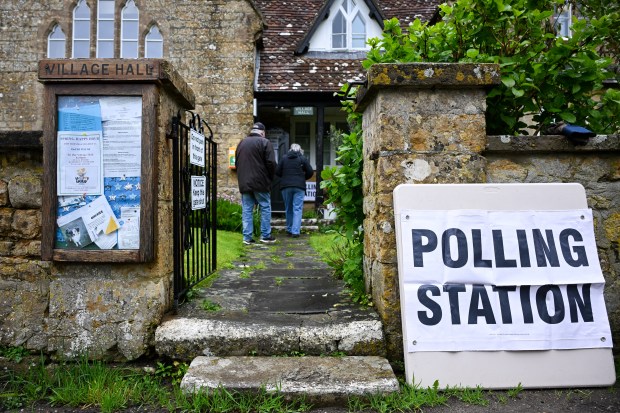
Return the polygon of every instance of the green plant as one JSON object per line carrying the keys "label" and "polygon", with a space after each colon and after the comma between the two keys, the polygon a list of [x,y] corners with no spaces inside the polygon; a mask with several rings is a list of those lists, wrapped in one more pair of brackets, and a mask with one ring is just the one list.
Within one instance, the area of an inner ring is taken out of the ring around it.
{"label": "green plant", "polygon": [[206,299],[202,301],[201,306],[205,311],[212,312],[216,312],[221,310],[221,305],[217,303],[215,303],[209,300]]}
{"label": "green plant", "polygon": [[217,229],[235,232],[240,232],[242,224],[241,217],[242,213],[242,209],[241,205],[233,201],[232,199],[218,198],[216,203],[217,213]]}
{"label": "green plant", "polygon": [[170,379],[173,385],[178,385],[186,373],[189,367],[186,362],[173,361],[172,364],[166,364],[161,362],[157,362],[157,367],[155,371],[155,376],[161,378]]}
{"label": "green plant", "polygon": [[282,277],[275,277],[274,280],[276,286],[281,286],[283,284],[284,278]]}
{"label": "green plant", "polygon": [[[327,235],[317,235],[311,238],[311,245],[319,245],[319,251],[323,259],[328,265],[334,269],[334,275],[338,278],[343,279],[346,283],[353,301],[363,305],[372,305],[370,296],[366,292],[363,271],[363,244],[360,242],[355,242],[345,237],[338,234],[329,234]],[[324,241],[325,242],[318,241],[323,238],[327,238],[330,242]]]}
{"label": "green plant", "polygon": [[521,383],[517,383],[519,384],[514,388],[508,390],[507,393],[510,398],[516,398],[523,390],[523,388]]}
{"label": "green plant", "polygon": [[0,346],[0,357],[6,357],[9,361],[19,363],[23,360],[23,358],[29,355],[29,351],[21,346],[14,347],[10,347]]}
{"label": "green plant", "polygon": [[[377,63],[430,62],[467,62],[500,64],[501,84],[490,91],[487,98],[487,133],[492,134],[528,134],[532,129],[537,132],[545,130],[550,124],[561,120],[586,126],[598,133],[614,133],[620,129],[620,101],[616,91],[603,89],[603,81],[615,75],[609,68],[611,60],[598,54],[601,47],[614,41],[618,13],[601,15],[587,19],[573,19],[571,38],[557,37],[551,18],[555,8],[565,8],[565,0],[459,0],[451,4],[440,5],[441,21],[434,25],[414,20],[405,34],[396,18],[385,22],[383,37],[368,40],[371,48],[363,64],[365,68]],[[527,124],[525,115],[530,115],[534,123]]]}

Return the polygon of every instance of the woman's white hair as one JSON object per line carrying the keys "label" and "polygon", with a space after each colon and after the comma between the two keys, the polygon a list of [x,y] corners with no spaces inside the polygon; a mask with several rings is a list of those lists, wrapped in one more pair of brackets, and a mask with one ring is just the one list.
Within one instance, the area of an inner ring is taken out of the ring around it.
{"label": "woman's white hair", "polygon": [[290,150],[294,152],[299,152],[302,156],[304,152],[300,145],[296,143],[292,143],[290,147]]}

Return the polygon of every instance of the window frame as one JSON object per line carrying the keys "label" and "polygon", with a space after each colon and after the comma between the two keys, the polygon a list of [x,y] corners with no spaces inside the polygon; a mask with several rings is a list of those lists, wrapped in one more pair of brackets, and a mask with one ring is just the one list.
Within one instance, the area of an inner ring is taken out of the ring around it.
{"label": "window frame", "polygon": [[[115,52],[115,47],[116,35],[115,31],[116,25],[116,4],[115,0],[97,0],[97,7],[96,22],[97,26],[96,35],[96,58],[114,58]],[[112,18],[105,18],[101,17],[102,7],[102,3],[112,3],[113,9],[113,13]],[[101,32],[102,31],[101,27],[103,22],[111,22],[112,26],[112,37],[110,38],[102,37]],[[102,49],[101,44],[107,44],[111,43],[112,47],[112,56],[102,56]]]}
{"label": "window frame", "polygon": [[[149,29],[145,36],[144,57],[147,58],[163,58],[164,52],[164,40],[163,35],[158,25],[154,24]],[[154,44],[159,43],[158,49],[161,53],[157,56],[151,56],[149,53],[150,48],[149,45]],[[161,38],[153,40],[149,38],[153,31],[153,29],[156,29],[160,37]]]}
{"label": "window frame", "polygon": [[[139,18],[140,12],[138,8],[135,4],[135,0],[129,0],[125,5],[121,11],[120,45],[120,58],[139,58],[139,43],[140,37],[139,22],[140,24]],[[136,29],[134,38],[128,38],[124,37],[127,22],[135,22]],[[130,43],[135,46],[135,56],[125,56],[125,43]],[[127,12],[130,5],[132,5],[137,17],[132,17],[130,18],[126,17]]]}
{"label": "window frame", "polygon": [[[86,0],[79,0],[75,7],[73,8],[72,13],[72,23],[71,46],[72,44],[71,52],[71,56],[73,59],[84,58],[90,58],[91,38],[91,33],[92,13],[91,9]],[[88,21],[88,36],[83,38],[81,37],[76,37],[76,21]],[[86,49],[87,53],[86,56],[76,56],[76,50],[78,49],[76,46],[76,42],[85,42],[87,45]],[[76,13],[80,7],[85,7],[88,11],[88,18],[80,18],[76,17]]]}
{"label": "window frame", "polygon": [[[47,58],[66,58],[66,36],[62,28],[59,24],[55,24],[48,35],[47,48],[47,52],[46,54]],[[52,50],[52,44],[57,44],[61,43],[63,44],[58,49],[63,51],[61,56],[51,56],[50,53]],[[58,31],[62,35],[62,39],[52,38]]]}
{"label": "window frame", "polygon": [[[342,0],[337,7],[337,11],[334,16],[330,21],[331,50],[365,50],[368,36],[368,21],[363,15],[362,11],[357,1],[353,0]],[[353,22],[359,18],[364,28],[364,33],[353,33]],[[344,22],[344,33],[334,33],[334,26],[340,17]],[[344,37],[344,44],[342,47],[338,47],[333,44],[336,36],[340,38]],[[354,47],[354,40],[359,41],[362,34],[364,38],[363,46],[359,47]]]}

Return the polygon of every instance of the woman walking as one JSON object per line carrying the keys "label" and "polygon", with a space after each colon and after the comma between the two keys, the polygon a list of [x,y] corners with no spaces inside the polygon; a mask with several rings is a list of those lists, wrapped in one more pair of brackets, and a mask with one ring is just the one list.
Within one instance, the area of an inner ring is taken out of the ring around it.
{"label": "woman walking", "polygon": [[290,149],[281,159],[277,166],[275,174],[281,178],[280,182],[280,186],[285,206],[286,224],[286,230],[288,235],[295,238],[299,237],[302,217],[303,205],[307,179],[311,178],[314,172],[312,167],[308,161],[303,155],[303,149],[297,144],[293,143],[290,147]]}

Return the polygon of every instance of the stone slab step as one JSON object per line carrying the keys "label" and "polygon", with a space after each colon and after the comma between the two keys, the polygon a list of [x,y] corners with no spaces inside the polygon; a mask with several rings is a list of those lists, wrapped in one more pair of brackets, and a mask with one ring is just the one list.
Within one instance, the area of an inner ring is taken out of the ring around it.
{"label": "stone slab step", "polygon": [[[301,227],[301,231],[304,232],[315,232],[319,230],[319,227],[315,225],[302,225]],[[272,223],[272,227],[271,227],[273,231],[282,232],[286,231],[286,225],[273,225]]]}
{"label": "stone slab step", "polygon": [[385,346],[382,325],[378,318],[364,319],[351,313],[349,318],[327,314],[308,316],[301,315],[240,312],[223,314],[220,319],[175,318],[165,321],[157,328],[155,336],[155,348],[158,353],[175,359],[189,361],[199,356],[223,357],[256,355],[261,356],[284,355],[295,353],[314,355],[330,354],[336,352],[353,356],[385,356]]}
{"label": "stone slab step", "polygon": [[278,391],[287,398],[300,397],[315,405],[333,405],[346,403],[347,397],[399,392],[399,385],[391,367],[385,358],[374,356],[327,357],[209,357],[201,356],[193,360],[180,385],[182,390],[188,393],[196,392],[200,390],[213,390],[220,387],[235,391]]}

